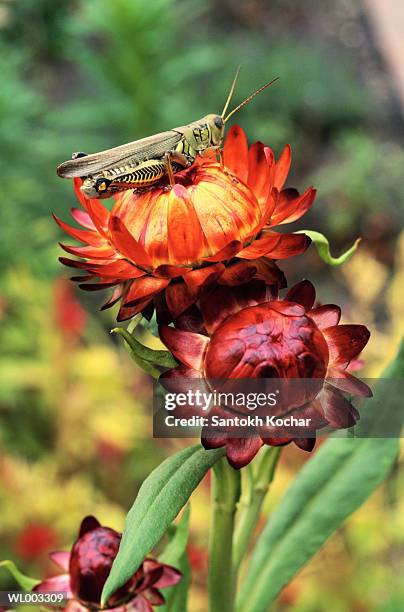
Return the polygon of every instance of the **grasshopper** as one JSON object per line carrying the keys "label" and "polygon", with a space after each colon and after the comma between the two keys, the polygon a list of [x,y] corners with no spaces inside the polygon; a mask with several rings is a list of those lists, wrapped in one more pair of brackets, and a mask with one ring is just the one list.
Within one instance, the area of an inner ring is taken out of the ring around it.
{"label": "grasshopper", "polygon": [[225,117],[233,94],[239,73],[239,68],[234,78],[221,115],[209,114],[201,119],[186,125],[94,154],[74,153],[71,159],[58,166],[57,173],[60,177],[67,178],[81,177],[83,181],[81,188],[82,193],[88,198],[107,198],[117,192],[129,189],[143,189],[153,186],[167,176],[171,186],[175,184],[174,174],[192,165],[198,155],[203,155],[209,150],[215,150],[221,158],[221,151],[226,121],[253,98],[278,79],[273,79],[251,94]]}

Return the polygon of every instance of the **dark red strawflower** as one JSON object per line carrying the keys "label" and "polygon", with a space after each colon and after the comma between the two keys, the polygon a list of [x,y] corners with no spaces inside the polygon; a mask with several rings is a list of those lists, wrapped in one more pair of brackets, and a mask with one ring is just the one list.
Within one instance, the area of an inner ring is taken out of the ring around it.
{"label": "dark red strawflower", "polygon": [[[88,516],[83,520],[80,528],[79,535],[70,552],[61,551],[50,554],[51,559],[67,573],[47,579],[35,587],[36,591],[42,592],[53,591],[62,591],[67,593],[68,603],[65,609],[71,612],[83,612],[100,609],[100,603],[102,590],[117,554],[121,538],[121,534],[110,528],[101,526],[99,522],[93,516]],[[181,573],[172,567],[147,558],[138,569],[129,581],[110,597],[107,603],[106,609],[113,609],[117,612],[129,612],[133,611],[145,612],[152,611],[154,606],[165,604],[164,598],[159,589],[175,585],[181,578]]]}
{"label": "dark red strawflower", "polygon": [[176,175],[176,185],[171,189],[164,184],[144,192],[126,191],[116,195],[111,213],[98,199],[86,199],[80,190],[80,178],[75,181],[76,194],[83,209],[72,209],[72,216],[82,229],[72,227],[60,220],[55,219],[65,232],[85,245],[83,246],[62,245],[65,251],[81,259],[61,258],[62,263],[74,268],[86,271],[87,275],[76,280],[90,283],[80,285],[82,289],[90,291],[113,288],[113,294],[103,308],[122,302],[117,320],[125,320],[153,305],[154,300],[163,301],[173,319],[179,316],[197,300],[203,288],[215,282],[230,287],[258,278],[270,285],[285,286],[284,276],[273,261],[304,253],[311,241],[306,235],[274,232],[273,227],[298,220],[309,209],[315,198],[315,190],[311,187],[301,195],[294,189],[283,189],[291,163],[291,150],[287,145],[277,162],[271,149],[258,142],[248,148],[246,136],[237,125],[229,130],[224,146],[224,168],[210,158],[198,158],[195,164]]}
{"label": "dark red strawflower", "polygon": [[[369,332],[364,325],[339,325],[341,310],[336,304],[314,307],[315,289],[309,281],[304,281],[293,287],[282,300],[261,283],[232,289],[217,287],[205,292],[199,301],[200,319],[200,333],[190,332],[185,318],[179,322],[182,329],[160,326],[160,337],[180,363],[178,367],[163,374],[165,385],[172,378],[175,384],[181,384],[181,378],[213,380],[222,379],[302,379],[311,381],[308,393],[303,387],[279,403],[283,414],[292,414],[311,419],[310,437],[292,439],[299,447],[311,451],[315,443],[315,431],[326,426],[341,428],[352,426],[360,415],[342,393],[369,397],[371,393],[367,386],[348,372],[349,365],[363,349],[369,338]],[[202,442],[207,449],[226,445],[228,460],[236,468],[246,465],[255,455],[263,444],[278,445],[292,442],[291,438],[280,435],[280,428],[260,427],[254,436],[233,438],[216,431],[203,432]],[[218,405],[214,410],[220,415],[225,413]]]}

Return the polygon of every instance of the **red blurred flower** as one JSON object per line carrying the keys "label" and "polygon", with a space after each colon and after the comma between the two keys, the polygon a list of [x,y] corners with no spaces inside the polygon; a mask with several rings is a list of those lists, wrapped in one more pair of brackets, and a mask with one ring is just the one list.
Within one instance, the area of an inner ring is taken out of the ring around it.
{"label": "red blurred flower", "polygon": [[[43,592],[54,591],[66,592],[69,601],[65,609],[71,612],[82,612],[101,609],[100,602],[102,590],[111,569],[112,564],[117,554],[121,538],[121,534],[110,528],[101,526],[99,522],[93,516],[88,516],[83,520],[80,528],[79,535],[70,552],[62,551],[51,553],[50,557],[65,573],[45,580],[35,587],[35,591]],[[135,573],[107,602],[107,608],[112,608],[117,612],[139,611],[144,612],[152,611],[154,605],[162,605],[165,601],[159,589],[175,585],[181,578],[181,573],[171,566],[159,563],[147,557]]]}
{"label": "red blurred flower", "polygon": [[34,523],[26,526],[18,535],[16,541],[16,552],[18,556],[28,560],[32,560],[37,558],[52,547],[55,546],[58,538],[55,530],[47,525],[38,523]]}
{"label": "red blurred flower", "polygon": [[86,322],[86,313],[77,299],[73,288],[68,280],[64,278],[58,278],[54,284],[54,307],[56,324],[62,333],[66,338],[75,339],[79,337],[85,328]]}
{"label": "red blurred flower", "polygon": [[[298,395],[287,395],[281,404],[283,413],[311,419],[312,429],[306,432],[314,437],[293,439],[299,447],[309,451],[315,446],[315,430],[329,425],[334,428],[352,427],[359,415],[356,410],[341,392],[363,396],[371,395],[370,388],[347,371],[351,361],[355,359],[367,343],[370,333],[364,325],[339,325],[341,311],[337,305],[324,305],[314,308],[315,290],[310,281],[302,281],[288,292],[284,299],[280,299],[261,283],[253,283],[246,287],[232,289],[217,287],[203,293],[199,302],[201,317],[201,333],[187,332],[186,320],[182,329],[160,326],[160,338],[179,361],[179,366],[163,374],[166,385],[172,378],[176,384],[181,384],[181,380],[200,379],[215,380],[263,378],[290,379],[315,379],[311,384],[312,396]],[[255,455],[263,444],[278,445],[292,441],[290,437],[279,437],[279,429],[261,427],[254,436],[233,438],[215,431],[203,434],[202,442],[207,449],[226,445],[228,460],[236,468],[246,465]],[[217,414],[223,414],[223,408],[215,407]]]}
{"label": "red blurred flower", "polygon": [[285,286],[283,275],[273,261],[305,252],[311,240],[303,234],[284,234],[271,231],[274,226],[295,221],[309,209],[315,199],[315,190],[311,187],[301,196],[295,189],[283,189],[291,162],[291,150],[287,145],[277,163],[271,149],[258,142],[248,149],[246,137],[242,129],[234,125],[228,133],[224,147],[225,169],[211,159],[199,158],[193,166],[175,175],[177,183],[172,189],[165,185],[141,192],[126,191],[115,196],[115,205],[110,213],[98,199],[86,199],[80,191],[80,179],[75,182],[76,193],[84,210],[72,209],[72,217],[85,229],[76,229],[56,219],[61,228],[86,246],[62,246],[67,252],[79,257],[84,261],[61,258],[62,263],[75,268],[87,270],[88,276],[75,280],[95,281],[81,287],[89,291],[115,287],[113,294],[104,308],[122,300],[117,320],[124,320],[143,310],[163,291],[171,317],[176,318],[196,301],[203,287],[214,282],[229,286],[245,283],[254,278],[263,280],[270,285]]}

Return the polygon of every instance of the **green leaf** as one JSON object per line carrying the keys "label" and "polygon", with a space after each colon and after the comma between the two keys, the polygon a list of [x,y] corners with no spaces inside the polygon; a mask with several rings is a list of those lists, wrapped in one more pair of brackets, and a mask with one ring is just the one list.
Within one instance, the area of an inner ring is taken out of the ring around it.
{"label": "green leaf", "polygon": [[207,472],[225,453],[225,448],[206,451],[200,444],[184,449],[167,459],[153,471],[143,483],[132,507],[127,516],[122,539],[118,554],[114,562],[109,576],[103,590],[102,601],[103,605],[112,594],[130,578],[145,558],[161,539],[171,523],[188,500],[191,494]]}
{"label": "green leaf", "polygon": [[316,231],[310,230],[301,230],[294,233],[305,234],[311,238],[317,249],[320,257],[328,264],[332,266],[338,266],[346,262],[355,252],[362,238],[358,238],[352,246],[344,253],[337,257],[333,257],[330,252],[330,247],[328,239],[322,234]]}
{"label": "green leaf", "polygon": [[175,527],[174,535],[162,554],[159,557],[159,561],[173,566],[181,571],[182,575],[181,581],[176,585],[164,590],[164,597],[167,603],[159,608],[160,612],[184,612],[187,608],[187,598],[191,577],[191,570],[186,550],[189,533],[189,526],[190,506],[188,505],[184,511],[180,521]]}
{"label": "green leaf", "polygon": [[[359,507],[382,481],[388,473],[399,452],[399,438],[366,438],[331,438],[323,445],[312,459],[306,463],[269,519],[252,555],[249,569],[238,600],[238,610],[253,612],[265,612],[282,589],[335,531],[347,517]],[[381,419],[389,418],[388,414],[380,412],[381,399],[376,390],[375,397],[364,404],[368,428],[369,418],[373,416],[375,433]],[[384,377],[395,378],[404,377],[404,343],[397,357],[385,372]],[[397,397],[397,401],[385,402],[392,417],[401,410],[401,400]],[[386,385],[380,384],[384,393]],[[355,431],[361,431],[359,425]]]}
{"label": "green leaf", "polygon": [[[134,360],[142,369],[153,377],[158,379],[161,373],[156,367],[172,368],[175,367],[179,364],[168,350],[155,350],[145,346],[136,339],[133,334],[123,328],[118,327],[111,330],[111,333],[116,333],[123,337],[128,346],[130,353]],[[138,324],[139,320],[135,323]]]}
{"label": "green leaf", "polygon": [[27,591],[31,591],[35,586],[41,582],[40,580],[32,578],[23,574],[16,566],[13,561],[9,560],[5,560],[0,562],[0,568],[3,567],[12,575],[15,580],[23,590]]}

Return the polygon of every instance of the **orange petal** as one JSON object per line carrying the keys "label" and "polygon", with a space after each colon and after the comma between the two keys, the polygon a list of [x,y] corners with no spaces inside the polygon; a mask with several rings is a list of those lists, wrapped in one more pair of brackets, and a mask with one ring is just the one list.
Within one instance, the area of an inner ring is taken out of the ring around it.
{"label": "orange petal", "polygon": [[116,256],[116,251],[107,246],[99,247],[86,246],[82,247],[75,247],[59,243],[61,247],[67,252],[78,257],[93,259],[108,259],[112,257]]}
{"label": "orange petal", "polygon": [[127,229],[119,217],[112,216],[110,220],[110,230],[113,243],[123,256],[129,259],[140,266],[148,268],[152,265],[150,257],[143,247],[131,234]]}
{"label": "orange petal", "polygon": [[185,263],[192,263],[197,259],[204,244],[204,237],[200,223],[190,198],[189,193],[182,185],[176,184],[172,189],[169,195],[168,216],[167,227],[168,249],[170,261]]}
{"label": "orange petal", "polygon": [[119,260],[106,264],[87,264],[88,270],[97,276],[118,278],[121,280],[129,280],[145,275],[144,271],[123,260]]}
{"label": "orange petal", "polygon": [[237,125],[233,125],[228,131],[226,139],[223,147],[224,165],[228,168],[241,180],[246,183],[248,176],[248,145],[246,136],[242,128]]}
{"label": "orange petal", "polygon": [[155,278],[151,276],[144,276],[137,279],[132,282],[124,298],[123,303],[126,307],[134,306],[141,301],[150,298],[160,291],[166,288],[170,281],[166,279]]}
{"label": "orange petal", "polygon": [[75,220],[77,222],[84,227],[91,230],[96,230],[96,228],[91,218],[87,212],[77,208],[72,208],[71,210],[71,214],[72,216]]}
{"label": "orange petal", "polygon": [[327,304],[315,308],[311,310],[306,314],[313,319],[318,328],[322,330],[326,328],[338,325],[341,315],[341,309],[339,306],[331,304]]}
{"label": "orange petal", "polygon": [[74,178],[74,187],[76,195],[84,209],[88,212],[94,224],[101,233],[105,232],[108,226],[109,215],[109,211],[103,206],[99,200],[95,198],[91,199],[86,198],[81,191],[82,179],[78,178]]}
{"label": "orange petal", "polygon": [[274,233],[269,233],[271,234],[264,237],[254,241],[251,245],[245,248],[237,254],[237,258],[238,257],[245,259],[255,259],[267,254],[271,253],[272,258],[272,252],[280,241],[282,235]]}
{"label": "orange petal", "polygon": [[277,189],[281,190],[285,182],[291,165],[292,157],[291,147],[287,144],[284,149],[279,159],[276,163],[275,170],[274,185]]}
{"label": "orange petal", "polygon": [[270,181],[271,168],[267,161],[263,143],[259,142],[255,142],[251,147],[248,154],[248,178],[247,183],[254,193],[259,203],[266,203],[271,186]]}
{"label": "orange petal", "polygon": [[196,370],[202,370],[203,364],[203,358],[207,347],[209,343],[209,339],[205,336],[191,332],[184,332],[168,326],[160,326],[159,331],[160,339],[180,362]]}
{"label": "orange petal", "polygon": [[314,201],[317,192],[313,187],[309,187],[300,197],[296,189],[285,189],[279,194],[279,198],[270,219],[270,227],[295,221],[302,217],[310,208]]}
{"label": "orange petal", "polygon": [[267,257],[271,257],[273,259],[285,259],[300,254],[304,253],[307,249],[311,242],[310,238],[304,234],[277,234],[280,236],[280,240],[273,249],[264,253]]}
{"label": "orange petal", "polygon": [[219,251],[214,255],[207,257],[203,258],[204,261],[215,262],[224,261],[231,258],[238,253],[239,250],[242,245],[239,240],[234,240],[228,244]]}
{"label": "orange petal", "polygon": [[108,244],[106,240],[100,235],[94,231],[89,231],[75,228],[70,226],[53,214],[53,216],[56,222],[67,234],[80,241],[92,246],[104,246]]}

